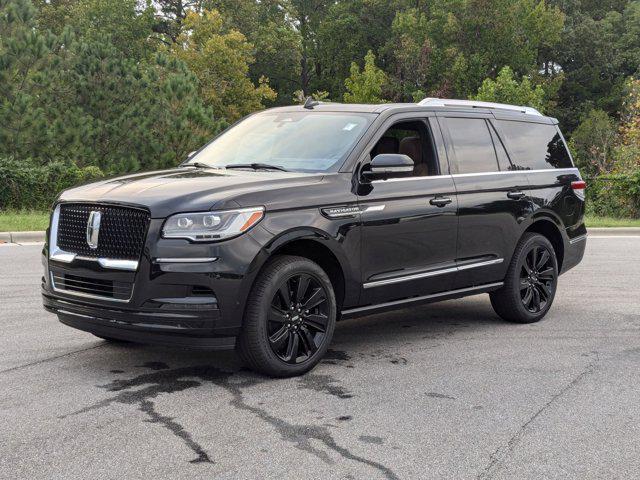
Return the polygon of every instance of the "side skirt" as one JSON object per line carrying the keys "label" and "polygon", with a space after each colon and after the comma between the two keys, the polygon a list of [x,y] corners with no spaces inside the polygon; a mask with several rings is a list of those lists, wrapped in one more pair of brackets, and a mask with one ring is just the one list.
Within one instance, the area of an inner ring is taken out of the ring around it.
{"label": "side skirt", "polygon": [[346,319],[359,317],[371,314],[377,313],[430,303],[473,295],[497,290],[503,286],[503,282],[496,282],[488,284],[436,293],[422,296],[414,297],[377,304],[347,309],[342,311],[339,319]]}

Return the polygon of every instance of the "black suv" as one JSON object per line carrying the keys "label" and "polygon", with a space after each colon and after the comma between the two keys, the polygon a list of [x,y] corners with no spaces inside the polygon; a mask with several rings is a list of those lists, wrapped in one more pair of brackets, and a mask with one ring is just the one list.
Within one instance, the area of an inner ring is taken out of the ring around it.
{"label": "black suv", "polygon": [[259,112],[237,123],[173,169],[106,180],[65,191],[56,202],[44,251],[45,274],[42,283],[43,305],[65,324],[107,339],[213,349],[235,348],[249,367],[272,376],[298,375],[312,368],[327,351],[337,320],[452,298],[489,292],[495,312],[507,321],[526,323],[540,320],[552,305],[559,276],[582,259],[587,232],[583,221],[585,185],[570,156],[556,120],[527,107],[429,98],[418,104],[350,105],[308,103]]}

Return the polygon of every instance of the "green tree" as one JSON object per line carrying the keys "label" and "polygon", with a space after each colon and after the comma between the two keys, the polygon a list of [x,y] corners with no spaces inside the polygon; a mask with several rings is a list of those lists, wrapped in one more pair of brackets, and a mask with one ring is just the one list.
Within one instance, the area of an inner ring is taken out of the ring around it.
{"label": "green tree", "polygon": [[549,68],[563,71],[564,81],[559,91],[558,108],[553,110],[553,114],[558,117],[566,129],[573,130],[581,118],[592,109],[601,109],[612,115],[616,115],[620,110],[624,93],[624,86],[627,78],[638,74],[640,66],[640,1],[627,1],[618,0],[607,2],[570,2],[561,41],[548,53],[545,63]]}
{"label": "green tree", "polygon": [[543,0],[498,0],[490,2],[479,2],[475,0],[434,0],[426,7],[410,8],[399,12],[395,18],[387,49],[392,58],[392,69],[398,90],[395,96],[397,100],[414,98],[416,91],[421,91],[433,96],[450,96],[464,98],[475,93],[484,79],[497,75],[497,66],[509,65],[519,76],[538,71],[538,57],[541,51],[559,41],[564,15],[556,8],[549,7]]}
{"label": "green tree", "polygon": [[545,91],[541,85],[532,85],[531,80],[524,75],[519,83],[513,71],[510,67],[506,66],[500,70],[495,81],[489,78],[484,80],[477,93],[473,98],[477,100],[528,106],[535,108],[542,112],[545,110]]}
{"label": "green tree", "polygon": [[154,10],[150,4],[136,0],[37,0],[38,12],[38,24],[41,30],[48,30],[57,35],[61,34],[65,29],[70,27],[79,38],[86,42],[91,41],[103,41],[108,36],[107,41],[127,57],[139,59],[150,56],[155,48],[155,43],[149,40],[153,33],[154,17]]}
{"label": "green tree", "polygon": [[[613,152],[616,164],[616,170],[620,172],[633,173],[640,177],[640,78],[629,78],[625,84],[625,94],[623,102],[621,121],[619,132],[619,140]],[[640,197],[637,202],[640,204]]]}
{"label": "green tree", "polygon": [[51,71],[55,65],[54,51],[57,45],[57,40],[52,34],[42,33],[35,29],[35,9],[28,0],[0,0],[0,153],[25,158],[35,156],[48,145],[48,122],[46,110],[51,99],[46,95],[51,87]]}
{"label": "green tree", "polygon": [[616,121],[604,111],[594,109],[589,112],[573,133],[570,142],[570,146],[577,164],[584,173],[591,175],[609,173],[613,170],[614,163],[612,154],[617,138]]}
{"label": "green tree", "polygon": [[242,33],[236,30],[226,28],[219,12],[212,10],[200,15],[194,12],[188,13],[184,23],[185,29],[171,49],[173,55],[184,62],[197,77],[199,81],[201,98],[212,108],[215,115],[233,121],[256,110],[263,108],[262,100],[274,100],[277,94],[268,86],[268,79],[261,77],[256,87],[248,77],[249,65],[254,61],[253,47]]}
{"label": "green tree", "polygon": [[375,65],[375,56],[372,51],[369,51],[364,58],[364,67],[362,71],[354,61],[351,65],[350,75],[345,81],[346,92],[343,99],[347,103],[379,103],[383,101],[382,95],[382,91],[387,82],[387,77],[385,73]]}

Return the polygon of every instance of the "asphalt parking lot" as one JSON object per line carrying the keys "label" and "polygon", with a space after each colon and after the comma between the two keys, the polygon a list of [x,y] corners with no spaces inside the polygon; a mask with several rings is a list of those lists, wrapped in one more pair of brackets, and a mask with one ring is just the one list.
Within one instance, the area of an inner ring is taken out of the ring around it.
{"label": "asphalt parking lot", "polygon": [[133,345],[113,345],[58,323],[56,317],[42,310],[39,292],[41,246],[1,246],[0,255],[0,479],[70,478],[347,479],[430,479],[639,478],[640,467],[640,237],[590,237],[584,262],[561,278],[554,307],[542,323],[512,326],[496,318],[485,295],[342,322],[337,328],[330,354],[318,368],[301,378],[274,381],[243,370],[233,353],[207,353]]}

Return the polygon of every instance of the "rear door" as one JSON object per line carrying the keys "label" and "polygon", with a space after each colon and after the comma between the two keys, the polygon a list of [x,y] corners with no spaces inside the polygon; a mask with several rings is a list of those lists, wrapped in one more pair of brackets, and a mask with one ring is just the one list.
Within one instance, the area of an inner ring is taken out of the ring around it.
{"label": "rear door", "polygon": [[535,211],[546,210],[559,218],[570,238],[583,238],[586,232],[583,224],[584,206],[584,190],[573,190],[571,184],[581,179],[579,172],[574,166],[560,130],[554,120],[544,117],[536,121],[525,121],[504,114],[496,115],[495,126],[504,140],[512,162],[518,170],[525,171],[531,188],[530,195]]}
{"label": "rear door", "polygon": [[453,283],[454,289],[498,282],[503,279],[515,246],[523,230],[522,224],[531,208],[528,196],[528,182],[525,174],[513,168],[505,149],[491,122],[493,116],[489,113],[442,113],[438,117],[445,138],[458,200],[458,232],[456,254],[458,271]]}

